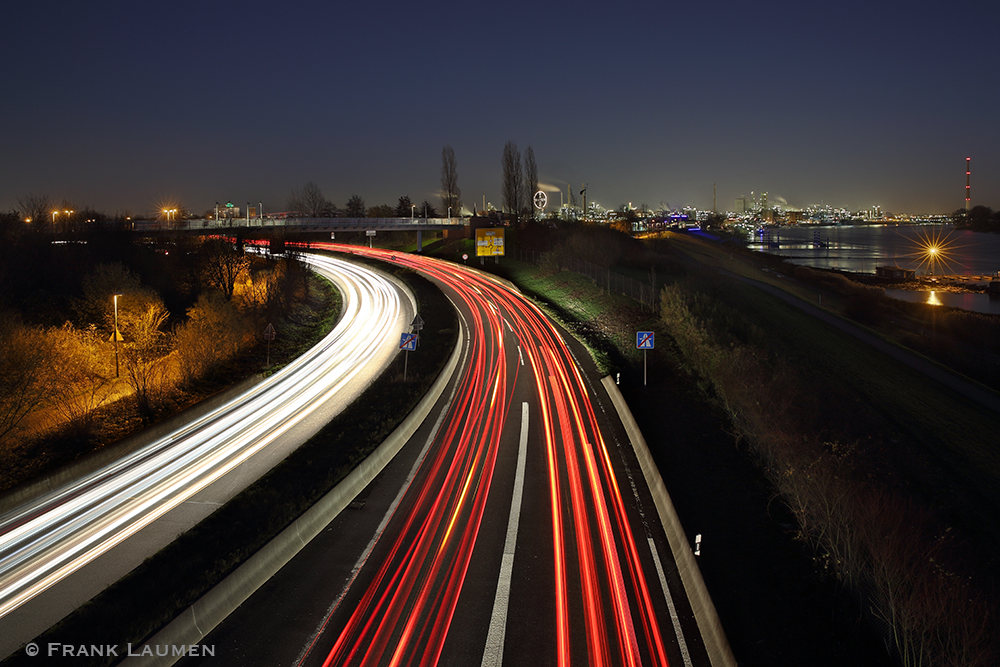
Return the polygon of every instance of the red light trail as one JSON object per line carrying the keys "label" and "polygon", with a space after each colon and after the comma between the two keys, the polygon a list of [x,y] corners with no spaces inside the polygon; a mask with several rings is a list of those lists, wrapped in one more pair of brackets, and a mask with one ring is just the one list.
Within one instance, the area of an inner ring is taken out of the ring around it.
{"label": "red light trail", "polygon": [[556,612],[537,621],[551,624],[556,665],[668,665],[667,652],[628,513],[586,384],[566,344],[543,313],[524,297],[481,273],[438,260],[351,246],[324,244],[320,248],[376,257],[413,268],[443,285],[472,312],[469,358],[452,407],[422,467],[426,469],[406,492],[414,500],[391,520],[396,527],[382,538],[392,544],[352,610],[342,626],[328,628],[338,635],[322,665],[438,665],[452,624],[479,535],[496,468],[504,425],[511,413],[512,395],[524,375],[516,359],[509,365],[503,325],[509,326],[530,368],[540,426],[533,431],[529,446],[544,447],[548,485],[546,494],[551,535],[551,583]]}

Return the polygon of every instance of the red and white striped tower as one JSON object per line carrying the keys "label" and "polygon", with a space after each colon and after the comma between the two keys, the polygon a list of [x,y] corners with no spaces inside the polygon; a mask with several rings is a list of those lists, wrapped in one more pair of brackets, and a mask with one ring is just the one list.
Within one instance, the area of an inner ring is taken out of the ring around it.
{"label": "red and white striped tower", "polygon": [[967,157],[966,161],[967,163],[966,175],[967,177],[966,190],[965,209],[967,213],[970,210],[971,202],[971,190],[970,186],[971,164],[971,157]]}

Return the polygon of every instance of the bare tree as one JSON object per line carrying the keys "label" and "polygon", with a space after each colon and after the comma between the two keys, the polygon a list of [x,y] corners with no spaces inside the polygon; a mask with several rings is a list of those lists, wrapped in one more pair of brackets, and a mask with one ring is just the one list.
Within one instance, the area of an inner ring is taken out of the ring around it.
{"label": "bare tree", "polygon": [[452,210],[457,213],[460,212],[461,203],[460,198],[460,190],[457,181],[457,164],[454,151],[450,145],[446,145],[442,151],[441,185],[442,189],[442,204],[443,208]]}
{"label": "bare tree", "polygon": [[77,437],[88,437],[93,431],[97,410],[110,399],[114,390],[114,378],[110,371],[110,357],[107,353],[110,346],[105,340],[102,330],[93,324],[82,330],[75,329],[72,324],[66,323],[62,328],[51,330],[47,333],[53,340],[56,351],[49,370],[51,382],[57,387],[57,397],[53,404],[56,411]]}
{"label": "bare tree", "polygon": [[201,294],[194,305],[188,311],[188,321],[177,328],[174,338],[181,373],[187,381],[195,381],[217,366],[233,357],[246,342],[243,334],[246,325],[235,304],[216,291],[208,291]]}
{"label": "bare tree", "polygon": [[53,396],[56,389],[56,383],[50,381],[48,370],[54,351],[51,339],[42,330],[23,325],[14,315],[0,313],[0,339],[4,340],[0,348],[0,442],[16,434],[26,416]]}
{"label": "bare tree", "polygon": [[51,221],[50,217],[52,206],[47,196],[43,194],[38,194],[30,193],[25,196],[18,199],[18,212],[23,220],[30,220],[35,223],[40,227]]}
{"label": "bare tree", "polygon": [[508,141],[504,148],[502,160],[502,194],[504,210],[513,215],[516,220],[522,208],[523,192],[523,186],[521,160],[521,155],[514,141]]}
{"label": "bare tree", "polygon": [[533,217],[533,198],[538,189],[538,180],[537,165],[532,147],[529,145],[525,152],[524,168],[525,188],[526,186],[525,200],[526,214]]}
{"label": "bare tree", "polygon": [[244,252],[229,241],[224,239],[210,239],[203,244],[204,261],[204,274],[207,282],[220,290],[228,300],[232,298],[237,280],[248,268],[250,263]]}
{"label": "bare tree", "polygon": [[131,340],[126,341],[124,359],[125,380],[132,389],[137,408],[143,419],[147,421],[152,418],[156,405],[161,398],[166,377],[166,353],[168,352],[165,334],[160,330],[170,314],[161,303],[148,303],[144,309],[137,313],[130,327]]}
{"label": "bare tree", "polygon": [[325,199],[318,185],[310,181],[304,185],[301,190],[293,190],[286,201],[289,211],[300,213],[310,217],[320,217],[334,208],[332,204]]}
{"label": "bare tree", "polygon": [[[84,276],[81,282],[83,298],[75,303],[75,308],[82,319],[86,322],[107,326],[113,331],[114,305],[114,294],[122,294],[123,298],[119,302],[119,306],[125,309],[137,307],[138,302],[132,295],[142,289],[139,278],[120,262],[107,264],[99,264],[89,273]],[[123,297],[128,293],[130,297]]]}

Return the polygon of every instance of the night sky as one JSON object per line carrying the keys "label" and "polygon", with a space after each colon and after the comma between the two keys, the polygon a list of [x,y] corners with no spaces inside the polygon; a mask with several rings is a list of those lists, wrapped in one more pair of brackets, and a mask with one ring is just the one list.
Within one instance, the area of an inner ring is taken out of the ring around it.
{"label": "night sky", "polygon": [[714,182],[720,210],[732,209],[736,197],[768,191],[769,201],[803,207],[821,202],[858,210],[876,205],[897,213],[947,213],[964,206],[965,157],[972,156],[972,202],[1000,209],[1000,3],[994,2],[582,2],[186,2],[80,2],[35,0],[6,3],[0,22],[0,75],[4,97],[0,135],[0,210],[11,210],[29,192],[104,211],[150,212],[170,203],[200,214],[218,202],[263,202],[266,211],[284,210],[287,194],[312,180],[339,207],[356,193],[369,205],[394,204],[401,195],[438,204],[442,147],[454,147],[464,204],[500,203],[501,155],[508,139],[535,152],[541,181],[557,206],[561,189],[589,184],[588,199],[614,209],[624,203],[711,208]]}

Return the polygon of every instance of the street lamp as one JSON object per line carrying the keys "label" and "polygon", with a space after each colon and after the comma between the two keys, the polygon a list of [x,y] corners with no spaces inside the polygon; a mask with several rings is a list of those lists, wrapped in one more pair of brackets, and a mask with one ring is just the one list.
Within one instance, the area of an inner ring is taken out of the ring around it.
{"label": "street lamp", "polygon": [[411,222],[414,218],[415,205],[411,204]]}
{"label": "street lamp", "polygon": [[118,310],[117,305],[118,297],[123,296],[122,292],[113,294],[114,306],[114,330],[113,337],[115,345],[116,375],[117,379],[119,376],[119,358],[118,343],[121,337],[118,327]]}
{"label": "street lamp", "polygon": [[448,218],[450,224],[451,218],[451,212],[452,208],[450,205],[448,208]]}

